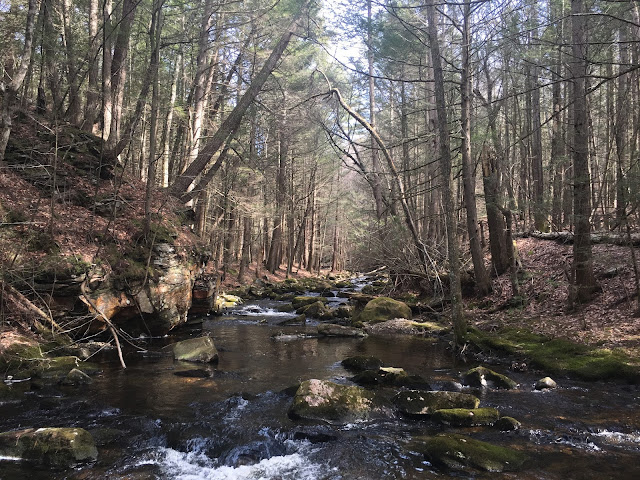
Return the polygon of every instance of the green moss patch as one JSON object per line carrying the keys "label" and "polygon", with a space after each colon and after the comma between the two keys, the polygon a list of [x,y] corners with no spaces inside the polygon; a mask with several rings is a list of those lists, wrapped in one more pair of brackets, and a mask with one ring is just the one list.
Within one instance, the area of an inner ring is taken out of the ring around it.
{"label": "green moss patch", "polygon": [[640,368],[637,363],[637,359],[631,358],[621,350],[598,348],[575,343],[564,339],[552,339],[523,330],[517,329],[504,329],[494,333],[488,333],[475,329],[468,331],[468,340],[483,350],[497,350],[508,354],[526,357],[531,365],[550,373],[567,375],[588,381],[605,380],[625,380],[632,383],[640,383]]}

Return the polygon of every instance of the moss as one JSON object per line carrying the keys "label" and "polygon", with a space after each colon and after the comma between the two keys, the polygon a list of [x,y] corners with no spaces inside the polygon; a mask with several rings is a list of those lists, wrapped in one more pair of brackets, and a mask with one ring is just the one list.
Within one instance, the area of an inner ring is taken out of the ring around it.
{"label": "moss", "polygon": [[428,461],[437,466],[457,470],[469,467],[490,472],[517,471],[523,468],[528,458],[525,454],[519,451],[491,444],[460,435],[444,434],[433,437],[419,438],[412,444],[413,449],[423,453]]}
{"label": "moss", "polygon": [[593,347],[576,343],[563,339],[552,339],[520,329],[504,329],[496,333],[488,333],[473,329],[468,334],[468,339],[483,350],[496,350],[515,355],[526,357],[531,365],[552,374],[563,374],[586,380],[624,380],[634,383],[640,383],[640,369],[637,364],[637,359],[633,359],[620,350],[613,350]]}
{"label": "moss", "polygon": [[293,308],[297,310],[302,307],[308,305],[318,302],[327,303],[328,301],[327,297],[307,296],[295,296],[291,301]]}
{"label": "moss", "polygon": [[371,356],[353,356],[344,359],[341,363],[344,368],[349,370],[356,371],[374,370],[378,370],[383,364],[381,360],[375,357]]}
{"label": "moss", "polygon": [[500,417],[498,410],[494,408],[478,408],[474,409],[456,408],[451,409],[445,409],[437,410],[432,416],[432,420],[441,423],[453,426],[467,427],[493,425]]}
{"label": "moss", "polygon": [[412,314],[410,309],[405,303],[386,297],[377,297],[368,302],[363,310],[358,316],[356,320],[366,323],[378,323],[396,318],[403,318],[412,319]]}
{"label": "moss", "polygon": [[289,414],[292,418],[327,421],[333,423],[348,422],[367,418],[373,407],[373,395],[360,387],[341,385],[326,381],[313,379],[303,382],[296,393]]}
{"label": "moss", "polygon": [[480,366],[469,370],[463,375],[463,384],[475,387],[486,387],[484,386],[503,389],[514,389],[517,387],[517,383],[506,376],[493,371],[485,367]]}

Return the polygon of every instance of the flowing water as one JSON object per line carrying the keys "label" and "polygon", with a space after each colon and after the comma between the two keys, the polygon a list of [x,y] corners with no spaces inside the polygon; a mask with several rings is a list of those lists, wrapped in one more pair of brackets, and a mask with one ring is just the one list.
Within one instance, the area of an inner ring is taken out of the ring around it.
{"label": "flowing water", "polygon": [[[350,374],[340,366],[340,360],[353,355],[374,355],[390,366],[396,366],[429,379],[435,388],[441,388],[473,365],[455,364],[445,344],[417,337],[317,338],[311,335],[314,326],[276,326],[281,321],[294,315],[277,312],[276,302],[261,301],[236,308],[230,315],[205,318],[201,330],[213,337],[220,353],[219,364],[204,366],[173,361],[168,344],[201,331],[184,331],[171,338],[147,340],[144,352],[130,350],[126,357],[128,368],[123,371],[117,363],[102,363],[103,371],[86,388],[58,387],[28,392],[20,403],[1,405],[0,430],[47,426],[79,426],[93,433],[99,444],[99,459],[95,464],[57,472],[39,470],[19,462],[0,459],[0,480],[32,479],[238,479],[319,480],[469,478],[554,479],[640,479],[640,422],[638,388],[613,384],[576,382],[558,378],[560,389],[536,393],[531,386],[541,374],[504,372],[522,385],[515,391],[485,391],[481,396],[483,406],[492,406],[522,422],[521,430],[506,434],[490,428],[448,429],[483,440],[528,451],[533,460],[528,470],[516,474],[446,473],[436,471],[407,445],[413,436],[438,433],[443,429],[426,420],[406,419],[389,410],[368,421],[345,425],[314,425],[290,420],[286,414],[292,400],[290,388],[302,380],[316,378],[348,384]],[[186,371],[198,376],[180,376]]]}

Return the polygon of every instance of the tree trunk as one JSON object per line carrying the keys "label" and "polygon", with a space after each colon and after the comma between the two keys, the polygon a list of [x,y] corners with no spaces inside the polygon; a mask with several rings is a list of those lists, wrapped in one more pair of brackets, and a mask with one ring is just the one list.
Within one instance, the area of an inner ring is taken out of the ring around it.
{"label": "tree trunk", "polygon": [[20,64],[11,81],[5,85],[4,81],[0,78],[0,167],[4,166],[4,161],[5,153],[12,127],[12,115],[14,106],[17,102],[18,98],[18,92],[24,81],[31,60],[37,4],[37,0],[29,0],[24,38],[24,48],[20,60]]}
{"label": "tree trunk", "polygon": [[471,12],[471,4],[467,1],[464,5],[464,11],[462,49],[461,98],[462,150],[462,165],[464,196],[464,200],[466,211],[467,228],[477,291],[483,297],[491,291],[491,281],[484,265],[484,260],[477,229],[478,223],[475,190],[475,175],[472,163],[471,152],[471,101],[472,87],[470,54],[471,32],[470,22]]}
{"label": "tree trunk", "polygon": [[279,40],[262,68],[252,81],[246,91],[238,101],[233,109],[208,142],[203,146],[198,155],[183,173],[179,175],[169,189],[169,193],[185,201],[187,191],[195,179],[205,168],[214,154],[222,147],[231,133],[237,129],[246,111],[260,91],[281,58],[291,38],[298,29],[298,20],[302,14],[302,10],[294,19]]}
{"label": "tree trunk", "polygon": [[454,330],[454,341],[457,346],[462,346],[466,335],[467,325],[462,309],[462,297],[460,279],[460,271],[454,206],[451,183],[451,160],[450,143],[444,85],[444,79],[439,47],[434,0],[427,1],[428,33],[433,65],[436,106],[438,121],[438,128],[440,136],[440,157],[442,193],[446,227],[450,273],[451,316]]}
{"label": "tree trunk", "polygon": [[[374,71],[373,45],[372,4],[372,0],[367,0],[367,52],[368,74],[369,113],[371,126],[375,129],[375,94]],[[372,136],[370,141],[372,164],[371,168],[372,186],[376,212],[376,217],[379,221],[382,218],[384,207],[382,191],[379,174],[380,169],[377,143]]]}
{"label": "tree trunk", "polygon": [[98,22],[99,0],[90,0],[89,5],[89,63],[88,80],[84,118],[82,126],[83,130],[90,132],[94,132],[94,124],[99,112],[99,73],[98,68],[99,64],[98,57],[100,46],[98,36]]}
{"label": "tree trunk", "polygon": [[[626,166],[627,149],[628,138],[627,134],[628,124],[628,100],[630,97],[630,89],[629,74],[618,76],[618,88],[616,100],[616,113],[615,132],[616,154],[617,158],[616,167],[616,223],[621,230],[626,219],[626,181],[624,173]],[[629,60],[628,46],[625,42],[630,38],[627,34],[627,26],[625,25],[620,27],[619,35],[620,45],[619,43],[620,59],[619,75],[624,70],[628,68]]]}
{"label": "tree trunk", "polygon": [[574,208],[575,228],[573,251],[573,263],[575,286],[575,303],[585,303],[591,299],[596,289],[596,284],[593,269],[590,235],[590,216],[591,212],[590,189],[589,160],[589,141],[586,84],[587,72],[587,61],[586,52],[587,38],[584,0],[572,0],[571,4],[572,24],[572,50],[573,58],[571,64],[572,69],[574,122],[573,127]]}

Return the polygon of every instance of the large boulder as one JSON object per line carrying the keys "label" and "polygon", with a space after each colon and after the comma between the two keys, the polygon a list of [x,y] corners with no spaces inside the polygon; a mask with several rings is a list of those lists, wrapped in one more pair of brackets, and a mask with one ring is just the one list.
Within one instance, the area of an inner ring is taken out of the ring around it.
{"label": "large boulder", "polygon": [[397,318],[401,318],[412,319],[412,314],[411,310],[405,303],[386,297],[377,297],[367,303],[362,312],[358,315],[357,320],[364,323],[378,323]]}
{"label": "large boulder", "polygon": [[479,399],[472,395],[458,392],[436,391],[410,390],[400,392],[393,398],[393,402],[401,413],[412,415],[432,415],[436,410],[456,408],[468,408],[473,409],[478,407],[480,403]]}
{"label": "large boulder", "polygon": [[56,468],[69,468],[78,463],[95,461],[98,454],[93,437],[86,430],[79,428],[41,428],[37,429],[30,429],[0,433],[0,456],[22,459],[38,465]]}
{"label": "large boulder", "polygon": [[517,388],[517,383],[506,376],[498,373],[485,367],[480,366],[469,370],[462,376],[462,384],[473,387],[482,388],[487,387],[501,389],[513,389]]}
{"label": "large boulder", "polygon": [[464,408],[440,409],[433,413],[432,420],[447,425],[459,427],[486,426],[494,425],[500,417],[498,410],[494,408],[482,408],[470,409]]}
{"label": "large boulder", "polygon": [[465,469],[469,467],[488,472],[495,472],[518,471],[523,468],[528,458],[526,454],[516,450],[491,444],[465,436],[453,434],[444,434],[433,437],[416,438],[411,445],[412,450],[421,452],[430,463],[437,467],[456,470]]}
{"label": "large boulder", "polygon": [[218,360],[218,353],[213,341],[209,336],[204,336],[178,342],[172,346],[174,358],[176,360],[204,363],[214,362]]}
{"label": "large boulder", "polygon": [[327,381],[313,379],[301,383],[295,395],[288,415],[295,419],[319,420],[334,423],[346,423],[367,418],[374,407],[373,394],[360,387],[342,385]]}

